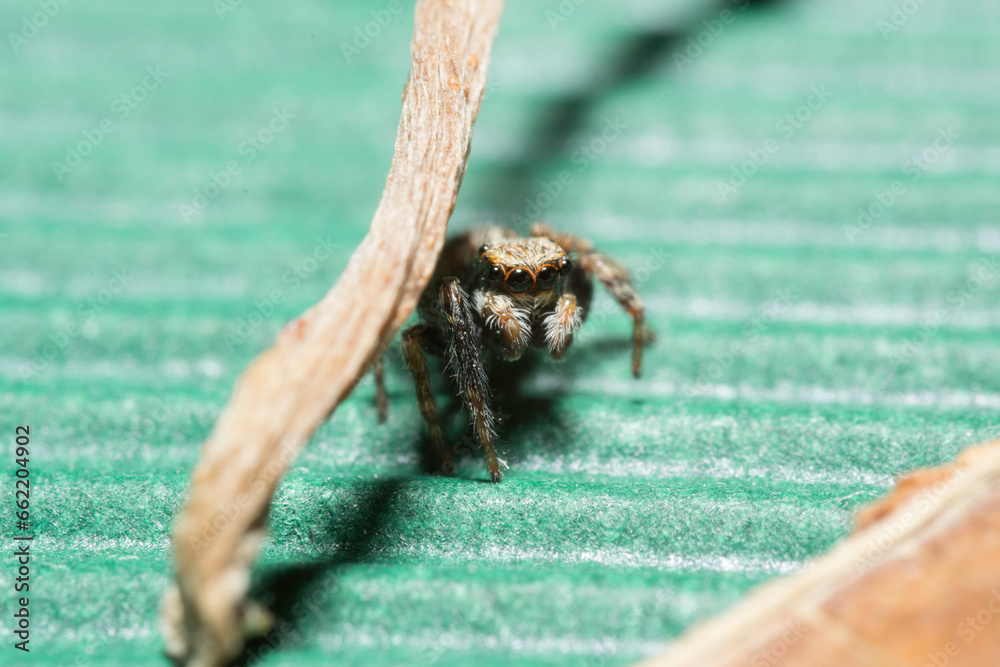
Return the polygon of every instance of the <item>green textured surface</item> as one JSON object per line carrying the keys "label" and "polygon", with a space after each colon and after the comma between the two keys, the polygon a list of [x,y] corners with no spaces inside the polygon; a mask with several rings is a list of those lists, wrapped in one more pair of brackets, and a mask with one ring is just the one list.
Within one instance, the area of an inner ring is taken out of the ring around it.
{"label": "green textured surface", "polygon": [[[505,445],[512,466],[501,486],[487,485],[482,456],[466,457],[454,479],[427,476],[421,468],[422,429],[409,381],[397,363],[390,368],[391,420],[376,425],[368,379],[319,432],[281,485],[254,590],[295,625],[294,637],[261,664],[620,665],[652,652],[699,619],[725,609],[754,586],[823,552],[850,531],[850,511],[887,490],[894,474],[954,457],[962,447],[1000,434],[1000,313],[995,274],[969,286],[968,278],[1000,252],[1000,69],[1000,3],[968,0],[928,3],[896,33],[879,33],[892,2],[821,0],[740,11],[694,61],[679,68],[671,55],[723,7],[693,0],[584,3],[553,29],[546,14],[558,3],[511,3],[505,14],[455,225],[507,219],[566,168],[575,179],[543,213],[553,224],[584,233],[637,269],[661,252],[668,263],[640,277],[651,325],[659,333],[639,382],[628,376],[627,324],[605,295],[567,363],[540,362],[503,401]],[[239,373],[288,320],[316,301],[335,280],[374,212],[392,151],[412,24],[410,3],[349,63],[340,49],[385,3],[244,3],[220,20],[209,1],[166,3],[68,3],[21,49],[0,48],[0,434],[9,445],[15,423],[31,424],[37,529],[31,657],[17,655],[8,644],[11,562],[0,563],[3,664],[163,665],[155,610],[171,575],[167,533],[200,447]],[[232,159],[242,171],[204,211],[186,225],[178,208]],[[116,127],[62,183],[51,166],[107,116]],[[779,147],[735,195],[721,201],[717,184],[770,137]],[[239,144],[269,121],[276,106],[295,114],[288,128],[249,162]],[[858,211],[899,178],[906,190],[864,234],[848,233]],[[168,75],[124,120],[111,106],[156,64]],[[824,84],[834,97],[789,137],[776,125]],[[959,139],[915,180],[905,164],[949,126]],[[28,379],[21,370],[70,324],[83,329]],[[592,162],[576,154],[617,117],[626,129]],[[226,340],[277,289],[282,300],[244,340]],[[16,31],[35,3],[0,5],[3,32]],[[132,278],[106,305],[88,306],[121,268]],[[6,473],[0,523],[6,545],[14,522]],[[308,265],[320,238],[337,246],[328,260]],[[712,366],[734,342],[744,346],[730,363]],[[449,437],[463,436],[463,417],[450,416]],[[637,75],[616,66],[631,50]]]}

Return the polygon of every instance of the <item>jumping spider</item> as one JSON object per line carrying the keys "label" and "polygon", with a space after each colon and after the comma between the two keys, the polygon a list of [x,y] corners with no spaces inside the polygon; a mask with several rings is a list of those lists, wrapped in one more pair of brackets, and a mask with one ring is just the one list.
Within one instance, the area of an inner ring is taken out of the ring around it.
{"label": "jumping spider", "polygon": [[[554,359],[562,359],[587,315],[593,291],[592,278],[596,277],[633,319],[632,374],[639,377],[643,344],[648,333],[643,326],[643,306],[624,267],[595,250],[591,242],[535,224],[528,239],[518,236],[513,230],[496,226],[466,232],[447,241],[433,276],[418,305],[420,322],[402,332],[403,358],[414,379],[419,407],[446,471],[455,467],[437,418],[424,352],[446,358],[485,454],[491,481],[500,481],[502,460],[498,458],[494,445],[496,419],[491,404],[491,392],[484,364],[484,351],[508,361],[517,361],[529,346],[545,348]],[[380,360],[375,361],[376,396],[381,417],[387,406]]]}

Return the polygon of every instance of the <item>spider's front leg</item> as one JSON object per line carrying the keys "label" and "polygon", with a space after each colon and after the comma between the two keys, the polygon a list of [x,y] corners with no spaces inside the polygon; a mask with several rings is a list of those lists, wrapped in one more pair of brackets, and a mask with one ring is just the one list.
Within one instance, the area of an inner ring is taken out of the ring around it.
{"label": "spider's front leg", "polygon": [[448,340],[448,364],[456,379],[460,395],[470,413],[474,427],[485,452],[491,481],[496,482],[500,480],[500,462],[494,446],[495,418],[490,402],[491,393],[483,362],[482,346],[478,329],[469,306],[469,298],[463,290],[457,278],[452,277],[442,280],[439,290],[439,299],[444,327]]}
{"label": "spider's front leg", "polygon": [[586,270],[596,276],[616,301],[623,307],[633,320],[633,341],[632,372],[635,378],[640,377],[643,347],[646,341],[646,333],[644,327],[644,306],[633,286],[628,270],[599,252],[579,253],[579,264]]}
{"label": "spider's front leg", "polygon": [[635,377],[639,377],[641,371],[642,351],[648,336],[652,336],[644,329],[644,306],[632,283],[628,270],[609,257],[595,250],[593,244],[583,238],[571,234],[558,232],[545,225],[537,223],[531,229],[532,235],[550,238],[561,246],[568,252],[576,252],[580,266],[599,280],[621,307],[625,309],[633,321],[633,343],[632,372]]}

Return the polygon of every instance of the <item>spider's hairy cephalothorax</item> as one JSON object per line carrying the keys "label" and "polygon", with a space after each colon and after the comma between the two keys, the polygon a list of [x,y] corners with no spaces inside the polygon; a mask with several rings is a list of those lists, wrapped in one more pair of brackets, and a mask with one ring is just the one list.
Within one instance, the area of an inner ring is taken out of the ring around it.
{"label": "spider's hairy cephalothorax", "polygon": [[[602,283],[633,319],[632,374],[639,376],[644,335],[642,302],[632,287],[628,271],[579,237],[557,233],[542,225],[534,225],[531,237],[521,237],[511,230],[494,226],[461,234],[447,241],[434,275],[419,302],[420,323],[402,332],[404,362],[414,376],[419,408],[446,469],[453,467],[452,454],[446,445],[437,418],[424,352],[445,357],[485,452],[491,480],[499,481],[501,463],[494,448],[495,422],[484,358],[492,354],[510,362],[520,358],[528,347],[545,348],[554,359],[562,359],[588,312],[595,277]],[[375,360],[377,395],[380,408],[386,404],[380,361]]]}

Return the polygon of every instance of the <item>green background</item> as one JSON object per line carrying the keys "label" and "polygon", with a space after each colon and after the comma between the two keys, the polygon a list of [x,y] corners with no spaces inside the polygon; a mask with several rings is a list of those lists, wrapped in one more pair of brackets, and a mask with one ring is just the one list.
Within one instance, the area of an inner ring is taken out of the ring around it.
{"label": "green background", "polygon": [[[488,485],[481,451],[465,457],[453,479],[426,474],[424,433],[409,378],[397,360],[388,367],[391,419],[376,424],[369,378],[320,430],[281,485],[254,584],[255,593],[295,629],[262,664],[619,665],[652,653],[695,621],[728,608],[754,585],[798,568],[850,532],[852,510],[884,493],[901,472],[946,461],[965,446],[996,436],[1000,396],[1000,316],[995,273],[969,282],[1000,250],[1000,39],[1000,2],[931,0],[889,33],[893,2],[850,0],[756,4],[633,0],[619,3],[559,3],[510,2],[502,23],[455,227],[522,216],[564,169],[573,180],[539,213],[554,225],[589,236],[635,270],[657,337],[638,382],[629,377],[628,323],[604,293],[566,363],[538,360],[500,400],[509,470],[502,485]],[[325,294],[367,229],[389,166],[407,67],[413,3],[367,2],[240,3],[220,17],[211,1],[161,3],[69,2],[16,51],[9,37],[39,8],[34,2],[4,2],[0,12],[0,393],[4,471],[0,532],[11,537],[14,425],[31,425],[34,532],[31,656],[15,653],[5,628],[0,663],[41,665],[165,664],[156,620],[159,597],[172,578],[168,532],[202,444],[241,370],[294,317]],[[180,209],[233,159],[241,171],[190,221]],[[239,146],[283,108],[295,116],[251,161]],[[53,166],[108,117],[114,126],[60,181]],[[141,83],[150,65],[166,74],[123,119],[115,101]],[[731,197],[719,197],[719,185],[764,145],[772,149]],[[902,192],[860,235],[849,227],[896,180]],[[10,628],[12,560],[0,565],[2,626]],[[357,53],[344,54],[375,11],[390,18]],[[453,409],[445,420],[449,439],[463,438],[466,418]],[[808,118],[790,133],[779,122],[797,111]],[[932,146],[947,127],[958,135],[942,152]],[[927,151],[934,164],[915,172],[907,162]],[[833,96],[803,112],[816,86]],[[595,144],[610,120],[624,129]],[[494,373],[512,385],[512,366]],[[310,261],[322,243],[336,248]]]}

